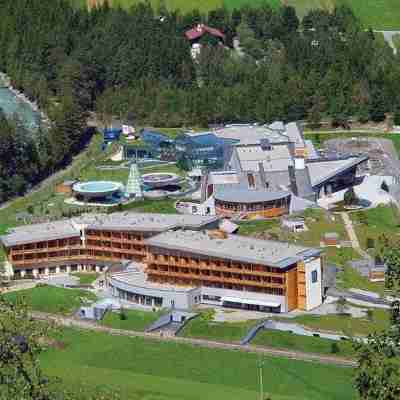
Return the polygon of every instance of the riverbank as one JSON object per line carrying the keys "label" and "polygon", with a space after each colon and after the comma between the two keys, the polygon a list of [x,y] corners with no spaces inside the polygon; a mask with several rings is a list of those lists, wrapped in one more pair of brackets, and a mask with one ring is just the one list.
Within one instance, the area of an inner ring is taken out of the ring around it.
{"label": "riverbank", "polygon": [[9,76],[3,72],[0,72],[0,80],[1,84],[0,88],[8,89],[15,97],[19,101],[30,107],[32,111],[38,115],[38,120],[36,124],[34,124],[38,126],[32,126],[32,128],[37,129],[40,123],[45,126],[50,126],[50,121],[47,115],[40,109],[38,105],[35,101],[31,101],[25,94],[12,86],[11,80]]}

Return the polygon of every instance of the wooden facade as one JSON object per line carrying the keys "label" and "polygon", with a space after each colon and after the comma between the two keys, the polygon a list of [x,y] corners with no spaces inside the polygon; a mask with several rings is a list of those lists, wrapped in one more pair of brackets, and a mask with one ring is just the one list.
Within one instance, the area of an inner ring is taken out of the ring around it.
{"label": "wooden facade", "polygon": [[236,261],[171,250],[149,247],[145,262],[147,266],[146,271],[150,280],[156,282],[187,286],[204,286],[216,288],[263,293],[270,295],[282,296],[286,297],[288,311],[299,308],[299,300],[305,308],[305,288],[301,295],[298,292],[298,284],[299,274],[296,263],[285,269],[276,268],[258,264],[245,263]]}
{"label": "wooden facade", "polygon": [[247,216],[247,218],[253,218],[258,217],[268,218],[279,217],[289,213],[290,195],[288,197],[270,201],[251,203],[245,203],[224,201],[219,199],[215,199],[215,206],[216,214],[225,217],[231,217],[234,215],[241,214]]}
{"label": "wooden facade", "polygon": [[241,262],[232,260],[149,246],[145,245],[145,239],[159,232],[131,232],[87,229],[83,237],[74,237],[44,241],[16,246],[7,249],[7,256],[16,273],[23,270],[25,274],[36,270],[40,274],[45,274],[45,266],[52,264],[54,273],[54,265],[61,265],[63,273],[65,265],[85,264],[94,266],[101,262],[113,262],[125,260],[131,260],[140,261],[146,264],[146,271],[149,281],[185,286],[202,286],[240,291],[253,292],[285,297],[288,311],[298,308],[306,310],[306,294],[305,271],[304,263],[300,262],[293,264],[286,268],[278,268],[252,263]]}

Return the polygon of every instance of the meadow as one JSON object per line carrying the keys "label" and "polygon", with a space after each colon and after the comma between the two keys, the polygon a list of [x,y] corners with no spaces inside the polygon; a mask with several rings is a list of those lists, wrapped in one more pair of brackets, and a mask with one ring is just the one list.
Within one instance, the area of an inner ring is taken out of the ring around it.
{"label": "meadow", "polygon": [[13,303],[19,301],[23,301],[31,310],[49,313],[53,313],[67,315],[71,314],[79,308],[83,300],[93,301],[97,299],[96,295],[88,291],[77,289],[66,289],[52,286],[42,285],[31,289],[21,290],[15,292],[11,292],[4,295],[5,299]]}
{"label": "meadow", "polygon": [[[300,19],[312,9],[321,8],[331,10],[337,5],[346,5],[351,7],[364,26],[379,30],[393,30],[400,29],[400,8],[398,5],[398,0],[288,0],[284,1],[278,0],[204,0],[200,1],[196,0],[165,0],[164,3],[170,10],[180,10],[183,12],[189,12],[194,9],[197,9],[201,12],[206,13],[209,11],[223,6],[230,10],[246,5],[250,5],[259,6],[263,4],[268,4],[276,9],[283,3],[294,6]],[[128,8],[144,0],[109,0],[113,6],[120,6],[124,8]],[[155,10],[159,9],[161,3],[160,0],[149,0]],[[85,0],[69,0],[74,4],[78,6],[84,6],[87,4]]]}
{"label": "meadow", "polygon": [[[103,333],[65,329],[60,339],[64,345],[51,348],[41,355],[41,365],[47,374],[62,378],[66,387],[75,389],[84,386],[89,389],[103,389],[114,390],[127,400],[215,400],[249,400],[257,397],[258,385],[258,375],[257,368],[260,357],[256,354],[206,348],[182,344],[108,335]],[[349,368],[270,357],[265,357],[264,369],[265,391],[275,400],[351,400],[357,398],[352,386],[353,370]]]}
{"label": "meadow", "polygon": [[136,310],[124,310],[125,319],[121,319],[120,313],[112,312],[107,312],[103,320],[101,321],[102,325],[113,328],[118,329],[138,331],[144,331],[161,316],[162,312],[155,312]]}

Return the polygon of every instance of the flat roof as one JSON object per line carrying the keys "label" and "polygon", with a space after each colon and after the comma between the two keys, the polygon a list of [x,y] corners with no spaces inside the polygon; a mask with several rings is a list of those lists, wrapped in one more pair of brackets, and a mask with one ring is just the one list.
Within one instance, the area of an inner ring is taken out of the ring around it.
{"label": "flat roof", "polygon": [[257,203],[276,200],[285,198],[290,196],[290,192],[286,191],[259,190],[238,189],[227,189],[222,191],[218,191],[214,194],[214,198],[217,200],[235,203]]}
{"label": "flat roof", "polygon": [[259,164],[262,163],[263,167],[266,172],[273,171],[288,171],[288,166],[293,165],[293,159],[290,153],[288,145],[275,145],[269,150],[263,150],[261,145],[253,145],[251,146],[236,146],[235,150],[240,163],[241,169],[244,171],[259,171]]}
{"label": "flat roof", "polygon": [[211,216],[206,216],[183,214],[168,214],[121,212],[120,213],[106,214],[98,214],[94,215],[92,221],[87,226],[88,229],[102,229],[117,230],[140,231],[162,231],[180,227],[185,228],[200,228],[205,225],[219,220],[219,217]]}
{"label": "flat roof", "polygon": [[36,224],[25,225],[9,229],[8,233],[0,237],[0,241],[7,247],[23,244],[27,244],[41,241],[74,237],[79,237],[81,228],[92,229],[100,229],[128,231],[147,231],[160,232],[171,229],[179,228],[198,229],[213,222],[218,221],[220,217],[212,216],[186,215],[172,214],[158,214],[126,212],[109,214],[85,214],[81,216],[67,220],[62,220]]}
{"label": "flat roof", "polygon": [[289,266],[305,258],[319,255],[322,251],[317,248],[310,248],[292,244],[287,242],[283,242],[267,240],[261,240],[238,235],[228,235],[225,239],[212,237],[209,232],[193,231],[168,231],[155,236],[146,240],[147,245],[156,247],[193,253],[211,257],[227,259],[249,263],[260,264],[273,267],[284,268]]}
{"label": "flat roof", "polygon": [[6,247],[32,243],[38,241],[60,239],[79,236],[80,234],[79,230],[74,226],[71,220],[61,220],[57,221],[37,224],[25,225],[9,229],[7,234],[0,236],[0,239]]}

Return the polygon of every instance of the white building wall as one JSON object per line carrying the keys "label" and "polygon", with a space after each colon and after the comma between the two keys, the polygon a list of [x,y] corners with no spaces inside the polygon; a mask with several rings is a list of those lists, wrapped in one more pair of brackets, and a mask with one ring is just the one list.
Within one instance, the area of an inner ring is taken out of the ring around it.
{"label": "white building wall", "polygon": [[[321,257],[310,259],[305,261],[306,287],[306,309],[310,310],[319,306],[322,304],[322,278]],[[313,283],[313,271],[316,271],[317,281]]]}
{"label": "white building wall", "polygon": [[236,297],[244,299],[249,299],[257,301],[280,303],[281,305],[281,312],[287,312],[287,304],[285,296],[272,295],[261,293],[233,290],[229,289],[215,288],[203,286],[201,289],[202,299],[202,303],[216,305],[222,305],[222,301],[214,301],[204,300],[204,295],[208,296],[225,297]]}

